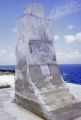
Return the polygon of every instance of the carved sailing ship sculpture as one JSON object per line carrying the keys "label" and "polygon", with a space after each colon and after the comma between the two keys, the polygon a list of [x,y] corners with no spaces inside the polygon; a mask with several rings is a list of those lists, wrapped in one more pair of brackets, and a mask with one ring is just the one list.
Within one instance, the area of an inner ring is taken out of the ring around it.
{"label": "carved sailing ship sculpture", "polygon": [[18,20],[17,29],[18,33],[18,37],[16,49],[16,64],[17,62],[16,69],[16,75],[15,92],[16,102],[37,114],[43,117],[47,120],[67,120],[75,118],[77,116],[81,115],[81,103],[77,100],[75,98],[69,91],[59,71],[56,61],[56,55],[54,49],[54,37],[52,21],[44,18],[44,14],[42,5],[36,4],[30,4],[25,10],[24,15],[19,18]]}

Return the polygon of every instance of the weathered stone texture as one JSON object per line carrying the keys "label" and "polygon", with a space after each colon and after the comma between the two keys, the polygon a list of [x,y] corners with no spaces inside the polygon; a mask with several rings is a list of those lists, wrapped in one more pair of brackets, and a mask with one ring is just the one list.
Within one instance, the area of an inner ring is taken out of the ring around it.
{"label": "weathered stone texture", "polygon": [[53,30],[51,21],[44,18],[40,6],[34,5],[36,4],[32,5],[25,9],[25,14],[21,17],[18,20],[18,24],[17,28],[18,30],[18,34],[16,50],[16,65],[16,83],[15,88],[16,102],[21,105],[34,112],[48,120],[69,120],[76,117],[77,116],[81,115],[81,103],[77,100],[74,97],[69,91],[61,76],[60,72],[56,63],[56,57],[55,52],[53,48],[54,38]]}

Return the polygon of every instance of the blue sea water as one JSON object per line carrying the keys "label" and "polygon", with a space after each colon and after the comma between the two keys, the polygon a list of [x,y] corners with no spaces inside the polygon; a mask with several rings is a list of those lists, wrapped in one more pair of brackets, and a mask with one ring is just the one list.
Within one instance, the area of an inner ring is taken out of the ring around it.
{"label": "blue sea water", "polygon": [[[60,73],[61,72],[63,77],[66,82],[69,82],[77,84],[81,84],[81,64],[76,64],[78,65],[74,64],[64,64],[66,65],[62,64],[64,65],[60,64],[62,65],[58,65],[60,69]],[[15,69],[15,65],[4,65],[6,66],[0,65],[0,69]]]}
{"label": "blue sea water", "polygon": [[15,68],[15,65],[0,65],[0,69],[12,70],[16,69]]}
{"label": "blue sea water", "polygon": [[76,84],[81,84],[81,64],[67,64],[65,65],[59,65],[59,67],[63,77],[66,82],[70,82]]}

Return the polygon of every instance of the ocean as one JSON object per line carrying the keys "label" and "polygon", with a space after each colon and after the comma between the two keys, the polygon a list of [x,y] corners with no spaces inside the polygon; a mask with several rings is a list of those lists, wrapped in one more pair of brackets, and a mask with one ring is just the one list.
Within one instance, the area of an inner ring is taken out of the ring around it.
{"label": "ocean", "polygon": [[[81,64],[60,64],[62,65],[58,65],[61,73],[62,73],[62,75],[65,81],[68,82],[76,84],[81,84]],[[0,65],[0,69],[15,69],[15,65],[4,65],[6,66]]]}
{"label": "ocean", "polygon": [[66,64],[64,65],[59,65],[60,70],[64,79],[66,82],[70,82],[76,84],[81,84],[81,64]]}

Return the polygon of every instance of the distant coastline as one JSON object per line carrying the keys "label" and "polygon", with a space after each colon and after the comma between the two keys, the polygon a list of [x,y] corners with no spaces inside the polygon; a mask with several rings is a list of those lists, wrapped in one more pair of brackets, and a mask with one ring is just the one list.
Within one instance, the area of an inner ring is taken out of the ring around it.
{"label": "distant coastline", "polygon": [[0,72],[5,74],[6,73],[15,73],[15,65],[0,65]]}

